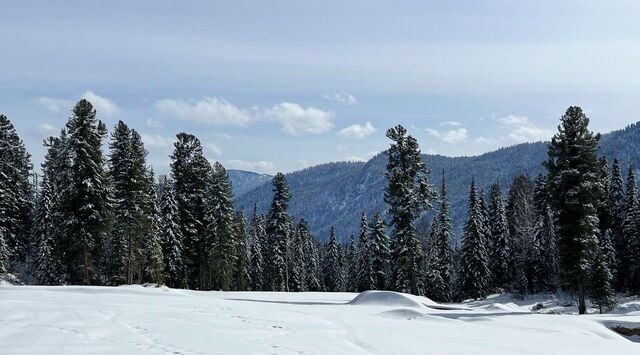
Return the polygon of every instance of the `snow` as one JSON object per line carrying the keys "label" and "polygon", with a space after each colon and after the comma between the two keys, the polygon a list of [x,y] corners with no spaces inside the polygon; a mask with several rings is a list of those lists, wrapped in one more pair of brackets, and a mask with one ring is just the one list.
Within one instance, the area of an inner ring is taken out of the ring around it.
{"label": "snow", "polygon": [[[568,306],[561,312],[562,301],[545,295],[519,300],[506,295],[492,296],[482,301],[468,301],[461,304],[439,305],[427,298],[382,291],[371,291],[360,294],[344,293],[205,292],[138,286],[113,287],[39,286],[16,286],[2,285],[0,289],[0,339],[2,353],[13,354],[51,353],[80,354],[90,353],[109,354],[208,354],[213,353],[234,354],[259,353],[410,354],[639,354],[640,345],[608,329],[621,324],[631,328],[640,327],[640,316],[637,311],[640,300],[630,300],[616,309],[617,314],[579,316],[572,314],[543,314],[544,310],[556,309],[557,313],[571,313]],[[538,302],[544,306],[537,313],[531,310]],[[626,308],[632,313],[623,313]]]}

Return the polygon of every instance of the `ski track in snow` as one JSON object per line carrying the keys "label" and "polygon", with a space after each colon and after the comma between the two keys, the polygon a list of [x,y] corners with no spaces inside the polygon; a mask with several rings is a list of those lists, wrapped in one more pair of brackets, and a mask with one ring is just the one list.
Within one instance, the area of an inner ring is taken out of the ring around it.
{"label": "ski track in snow", "polygon": [[388,354],[392,353],[439,354],[604,354],[640,354],[640,345],[610,330],[606,325],[625,324],[640,327],[637,300],[618,307],[616,314],[579,316],[570,314],[535,314],[530,311],[532,304],[543,302],[546,310],[567,313],[550,299],[532,299],[528,301],[518,301],[503,295],[484,300],[433,308],[434,304],[425,298],[386,292],[371,292],[359,295],[348,293],[205,292],[135,286],[113,287],[84,287],[0,286],[0,353],[13,354],[194,354]]}

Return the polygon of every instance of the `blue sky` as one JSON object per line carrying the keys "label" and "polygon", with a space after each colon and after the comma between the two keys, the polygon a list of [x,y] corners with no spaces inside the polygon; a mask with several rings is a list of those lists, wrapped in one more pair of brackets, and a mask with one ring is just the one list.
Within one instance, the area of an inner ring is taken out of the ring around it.
{"label": "blue sky", "polygon": [[225,166],[262,172],[291,171],[327,161],[365,159],[389,146],[383,132],[389,127],[401,123],[419,140],[423,151],[453,156],[477,154],[519,142],[548,139],[567,105],[580,105],[588,112],[594,130],[606,132],[640,120],[637,110],[640,94],[640,3],[634,1],[330,1],[153,1],[3,1],[0,5],[0,110],[14,122],[38,165],[43,157],[42,139],[58,131],[68,117],[73,102],[84,96],[90,99],[110,128],[121,118],[144,136],[151,164],[161,173],[167,172],[173,137],[180,131],[194,133],[203,141],[208,159],[221,161]]}

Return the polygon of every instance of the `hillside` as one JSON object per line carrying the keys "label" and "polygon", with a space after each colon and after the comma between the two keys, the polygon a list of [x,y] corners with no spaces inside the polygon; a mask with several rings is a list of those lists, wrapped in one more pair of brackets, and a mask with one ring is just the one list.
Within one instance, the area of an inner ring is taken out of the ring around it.
{"label": "hillside", "polygon": [[[383,190],[386,182],[383,174],[387,157],[383,154],[379,154],[367,162],[341,162],[324,164],[287,174],[292,196],[290,211],[295,218],[305,218],[309,223],[311,230],[318,239],[326,239],[330,225],[335,225],[341,239],[347,238],[348,234],[357,231],[361,210],[370,215],[376,212],[384,212],[386,206],[383,200]],[[523,173],[533,177],[544,171],[541,162],[546,158],[546,144],[542,142],[520,144],[472,157],[447,157],[439,155],[423,155],[431,171],[431,181],[435,184],[439,183],[441,171],[445,171],[452,205],[456,230],[460,231],[466,208],[465,203],[471,176],[475,177],[479,187],[487,190],[493,182],[499,181],[505,191],[515,174]],[[600,142],[600,153],[608,156],[611,160],[616,157],[620,159],[625,169],[630,163],[637,168],[640,162],[640,124],[633,124],[624,129],[603,135]],[[237,207],[250,214],[255,202],[259,211],[267,211],[271,197],[271,187],[269,183],[263,183],[236,195]],[[241,184],[233,180],[234,185]]]}

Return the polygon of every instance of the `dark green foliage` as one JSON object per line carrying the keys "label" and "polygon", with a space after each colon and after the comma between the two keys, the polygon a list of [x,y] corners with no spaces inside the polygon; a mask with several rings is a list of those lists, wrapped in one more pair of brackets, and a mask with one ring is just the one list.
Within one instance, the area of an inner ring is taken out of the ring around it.
{"label": "dark green foliage", "polygon": [[431,207],[431,202],[435,195],[433,188],[427,181],[428,168],[422,157],[416,139],[408,135],[405,128],[399,125],[388,130],[386,135],[393,142],[387,152],[388,160],[385,175],[388,182],[384,196],[385,202],[389,205],[390,225],[392,229],[391,248],[391,288],[397,291],[418,294],[424,293],[423,278],[421,274],[421,266],[424,260],[423,251],[416,235],[414,223],[423,212]]}
{"label": "dark green foliage", "polygon": [[163,253],[164,274],[166,286],[177,288],[186,287],[185,268],[183,260],[182,231],[180,227],[179,213],[177,203],[175,197],[174,183],[165,177],[161,180],[160,209],[160,236]]}
{"label": "dark green foliage", "polygon": [[607,208],[610,212],[611,216],[610,227],[612,239],[616,252],[616,258],[617,262],[615,272],[614,270],[615,289],[619,291],[623,291],[625,287],[625,275],[627,275],[628,265],[626,261],[624,253],[626,250],[626,238],[624,238],[624,232],[623,228],[625,216],[625,204],[624,181],[622,175],[620,164],[618,159],[614,159],[611,171],[611,175],[609,189],[609,193],[607,197]]}
{"label": "dark green foliage", "polygon": [[288,186],[284,174],[279,173],[272,179],[273,191],[273,196],[271,208],[268,215],[266,230],[267,239],[266,258],[267,263],[265,285],[268,290],[279,291],[285,291],[287,284],[287,248],[288,240],[292,231],[291,224],[291,218],[288,212],[288,203],[291,197],[289,193]]}
{"label": "dark green foliage", "polygon": [[472,181],[469,195],[468,206],[468,216],[465,224],[462,242],[461,255],[459,271],[460,295],[463,298],[470,298],[477,299],[485,297],[489,290],[489,279],[488,258],[486,248],[485,227],[480,205],[480,197],[476,189],[475,181]]}
{"label": "dark green foliage", "polygon": [[370,229],[370,234],[369,238],[371,242],[371,264],[375,289],[382,290],[386,289],[389,282],[389,262],[390,258],[389,241],[385,231],[385,226],[384,221],[379,213],[376,213],[373,217]]}
{"label": "dark green foliage", "polygon": [[451,244],[453,237],[453,229],[450,214],[449,204],[446,187],[444,173],[443,173],[440,193],[438,202],[439,206],[432,224],[432,230],[427,257],[426,268],[427,272],[425,280],[426,288],[426,296],[438,302],[450,302],[452,299],[452,284],[453,262]]}
{"label": "dark green foliage", "polygon": [[341,275],[340,260],[341,259],[339,246],[337,240],[334,228],[331,228],[329,238],[325,246],[325,250],[323,262],[323,278],[324,290],[328,292],[334,292],[338,291],[342,281]]}
{"label": "dark green foliage", "polygon": [[188,287],[194,289],[200,289],[200,283],[203,277],[202,272],[207,263],[208,250],[204,245],[203,237],[206,224],[205,217],[206,203],[205,199],[206,191],[211,175],[211,167],[204,155],[201,143],[194,135],[183,133],[179,133],[174,144],[175,149],[172,155],[171,172],[173,181],[182,237],[183,249],[182,255],[184,264]]}
{"label": "dark green foliage", "polygon": [[600,178],[600,166],[596,154],[599,136],[588,130],[589,120],[579,107],[569,107],[561,121],[558,133],[553,137],[548,149],[548,159],[545,163],[548,173],[551,205],[556,212],[556,224],[558,239],[560,278],[565,288],[577,293],[579,302],[579,314],[586,313],[585,297],[589,286],[589,271],[592,264],[594,253],[597,249],[598,221],[597,210],[598,202],[603,196],[603,190]]}
{"label": "dark green foliage", "polygon": [[375,276],[372,267],[372,263],[373,247],[366,215],[363,211],[360,221],[360,230],[356,255],[357,255],[357,259],[355,263],[356,267],[356,286],[357,292],[361,292],[374,289],[375,288],[374,281]]}
{"label": "dark green foliage", "polygon": [[640,203],[638,199],[638,195],[635,175],[630,166],[627,178],[625,217],[623,224],[623,239],[621,244],[624,249],[620,262],[624,265],[621,276],[626,279],[625,285],[627,289],[633,292],[640,292]]}
{"label": "dark green foliage", "polygon": [[493,288],[506,290],[510,285],[512,273],[511,264],[512,258],[510,238],[503,197],[499,184],[495,183],[491,188],[488,214],[491,233],[491,238],[489,241],[489,263]]}
{"label": "dark green foliage", "polygon": [[259,291],[263,290],[264,280],[263,242],[266,240],[265,223],[263,216],[257,214],[254,208],[254,212],[250,226],[250,259],[249,274],[251,290],[255,291]]}

